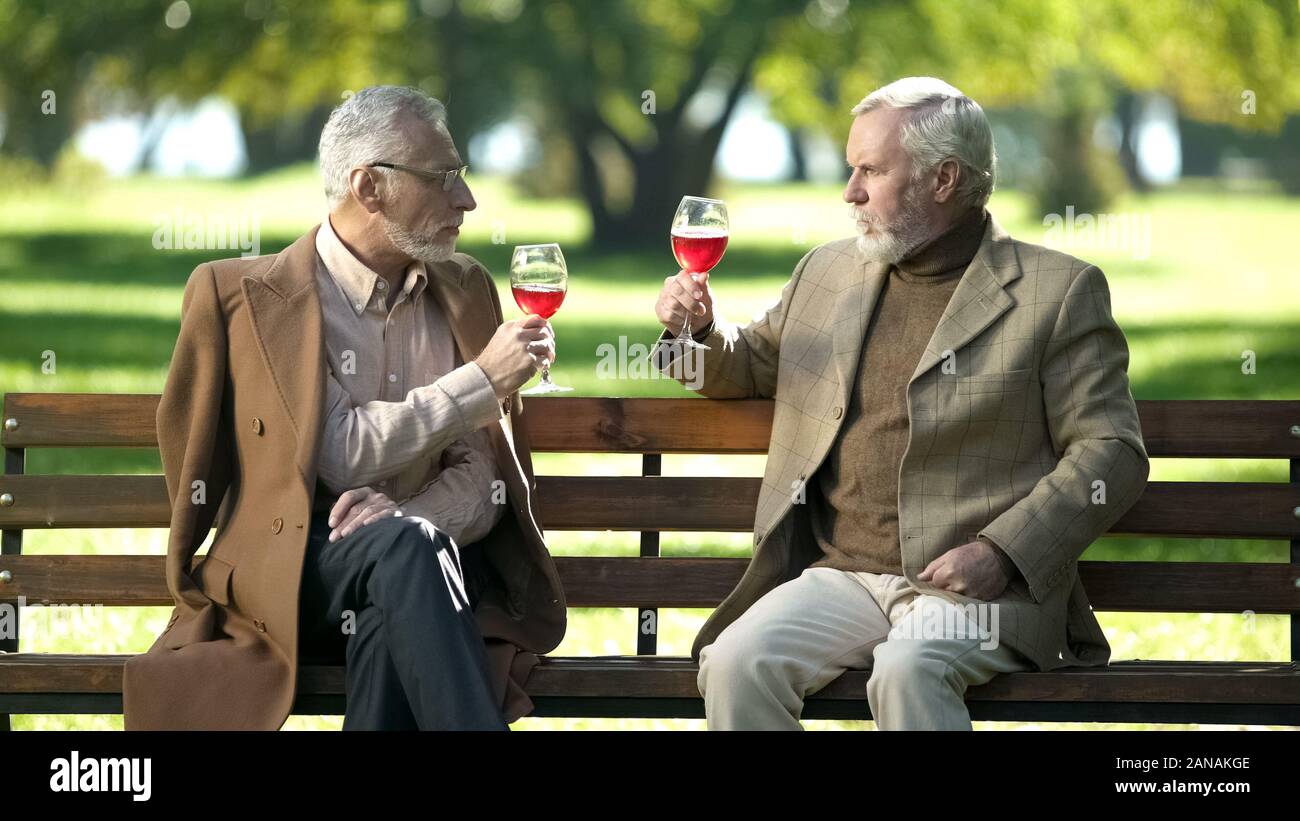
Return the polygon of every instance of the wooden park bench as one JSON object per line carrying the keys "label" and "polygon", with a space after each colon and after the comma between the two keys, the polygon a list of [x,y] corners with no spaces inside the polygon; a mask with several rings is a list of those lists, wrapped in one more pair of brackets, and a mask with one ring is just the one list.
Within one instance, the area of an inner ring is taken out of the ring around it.
{"label": "wooden park bench", "polygon": [[[1289,563],[1080,562],[1080,573],[1097,611],[1290,614],[1289,660],[1264,662],[1130,660],[1104,667],[1009,674],[968,692],[972,718],[1003,720],[1300,724],[1300,401],[1138,401],[1145,439],[1151,457],[1289,459],[1288,483],[1154,482],[1113,530],[1122,534],[1289,540]],[[715,607],[740,579],[746,559],[659,557],[659,534],[664,531],[750,531],[759,487],[758,478],[660,477],[662,454],[760,454],[766,451],[772,412],[771,402],[547,397],[526,399],[526,412],[546,420],[530,427],[536,452],[640,454],[641,477],[538,477],[539,510],[546,530],[640,531],[640,557],[556,557],[570,606],[638,608],[644,625],[648,609]],[[169,504],[161,475],[82,476],[24,474],[26,448],[156,447],[154,395],[10,394],[4,398],[5,475],[0,479],[0,603],[91,604],[110,606],[171,606],[160,555],[22,555],[23,531],[37,529],[168,526]],[[704,714],[691,658],[656,656],[656,635],[638,630],[636,656],[545,658],[526,684],[540,716],[699,717]],[[120,713],[123,656],[20,653],[12,638],[0,644],[0,726],[8,727],[8,714]],[[806,718],[869,719],[864,672],[848,672],[807,702]],[[304,667],[294,713],[342,714],[344,705],[344,668]]]}

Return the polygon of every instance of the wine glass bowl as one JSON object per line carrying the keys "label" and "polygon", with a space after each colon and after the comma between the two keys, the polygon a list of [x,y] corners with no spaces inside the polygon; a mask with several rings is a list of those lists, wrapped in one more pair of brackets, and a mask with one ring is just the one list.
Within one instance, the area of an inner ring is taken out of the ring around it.
{"label": "wine glass bowl", "polygon": [[[567,266],[558,243],[517,246],[512,254],[510,269],[511,275],[511,290],[516,303],[523,312],[549,320],[560,308],[567,293]],[[548,362],[542,365],[542,381],[532,388],[521,392],[524,396],[569,391],[574,389],[553,383],[550,378]]]}

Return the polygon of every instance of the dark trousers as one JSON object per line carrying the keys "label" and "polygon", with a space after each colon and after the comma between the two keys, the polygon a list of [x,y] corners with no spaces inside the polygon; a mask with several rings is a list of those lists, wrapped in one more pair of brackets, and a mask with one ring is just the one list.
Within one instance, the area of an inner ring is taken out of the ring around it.
{"label": "dark trousers", "polygon": [[484,644],[472,611],[488,569],[472,544],[459,559],[450,539],[420,518],[389,517],[374,522],[333,543],[329,541],[328,513],[323,511],[313,515],[304,566],[300,602],[300,653],[305,663],[346,663],[346,709],[343,729],[508,729],[491,687]]}

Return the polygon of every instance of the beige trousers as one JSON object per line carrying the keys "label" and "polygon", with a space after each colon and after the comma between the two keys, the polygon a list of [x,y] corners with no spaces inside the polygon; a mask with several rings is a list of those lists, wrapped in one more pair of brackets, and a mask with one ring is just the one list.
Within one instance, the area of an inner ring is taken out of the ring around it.
{"label": "beige trousers", "polygon": [[827,685],[847,669],[872,670],[866,688],[871,712],[879,729],[972,729],[963,694],[969,686],[986,682],[998,673],[1033,669],[1031,661],[998,640],[996,605],[992,602],[963,608],[940,597],[918,593],[903,576],[843,571],[817,566],[766,593],[701,652],[698,680],[710,729],[799,729],[804,699]]}

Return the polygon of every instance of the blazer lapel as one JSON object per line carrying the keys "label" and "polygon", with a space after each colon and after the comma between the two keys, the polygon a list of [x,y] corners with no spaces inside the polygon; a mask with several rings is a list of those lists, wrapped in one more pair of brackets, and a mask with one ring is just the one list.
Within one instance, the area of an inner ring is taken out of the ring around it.
{"label": "blazer lapel", "polygon": [[1017,302],[1003,287],[1021,276],[1021,270],[1010,238],[990,215],[985,236],[974,258],[962,276],[908,384],[943,360],[946,352],[955,352],[970,342]]}
{"label": "blazer lapel", "polygon": [[466,288],[467,277],[474,267],[459,265],[452,261],[430,265],[428,288],[438,302],[449,324],[462,360],[467,363],[476,358],[486,346],[496,329],[492,320],[490,303],[476,305],[473,296]]}
{"label": "blazer lapel", "polygon": [[261,355],[278,389],[278,395],[294,429],[297,442],[295,457],[308,489],[314,484],[325,397],[325,361],[321,309],[315,279],[316,260],[315,241],[318,226],[279,254],[269,271],[263,277],[245,276],[241,283]]}
{"label": "blazer lapel", "polygon": [[841,295],[837,300],[832,320],[833,356],[839,379],[839,405],[847,407],[849,394],[855,381],[858,365],[862,351],[866,327],[874,311],[889,272],[889,265],[881,263],[865,263],[847,255],[844,259],[854,259],[854,263],[841,265],[838,278],[827,283],[826,287]]}

